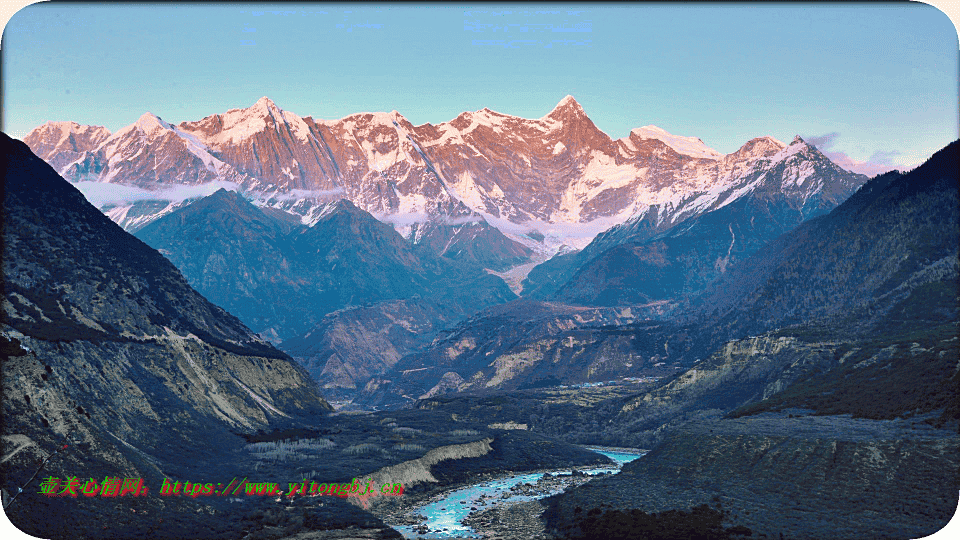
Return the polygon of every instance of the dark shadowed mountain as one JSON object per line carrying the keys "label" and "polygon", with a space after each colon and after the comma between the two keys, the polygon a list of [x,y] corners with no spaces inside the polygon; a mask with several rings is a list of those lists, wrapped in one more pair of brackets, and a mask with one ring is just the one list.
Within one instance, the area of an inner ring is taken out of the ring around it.
{"label": "dark shadowed mountain", "polygon": [[415,224],[412,228],[411,237],[414,243],[432,252],[450,259],[497,271],[505,270],[528,261],[533,253],[531,249],[506,237],[501,231],[480,218],[464,223],[446,223],[439,221]]}
{"label": "dark shadowed mountain", "polygon": [[910,322],[919,317],[934,324],[957,319],[956,293],[958,238],[958,143],[953,143],[908,174],[887,173],[872,180],[851,198],[828,215],[810,221],[773,242],[723,276],[692,304],[689,318],[711,322],[716,332],[731,335],[754,333],[788,325],[815,322],[858,335],[877,330],[880,323]]}
{"label": "dark shadowed mountain", "polygon": [[808,221],[737,264],[700,296],[674,312],[677,326],[690,330],[692,345],[689,355],[703,360],[624,406],[620,421],[638,431],[656,428],[668,419],[693,410],[733,410],[748,405],[747,412],[794,406],[881,419],[947,409],[946,418],[954,418],[960,411],[948,404],[960,396],[956,374],[957,292],[960,218],[958,179],[960,143],[953,143],[908,174],[890,173],[876,177],[829,214]]}
{"label": "dark shadowed mountain", "polygon": [[829,352],[826,361],[780,364],[759,392],[741,396],[742,413],[801,406],[827,413],[851,413],[872,418],[885,418],[943,410],[939,423],[960,418],[960,380],[956,374],[958,275],[960,213],[958,186],[960,167],[960,143],[953,143],[908,174],[889,173],[875,178],[831,214],[813,220],[781,237],[732,270],[693,303],[688,313],[692,324],[703,328],[701,343],[708,347],[734,337],[776,330],[775,340],[796,338]]}
{"label": "dark shadowed mountain", "polygon": [[407,241],[390,227],[343,199],[327,205],[310,228],[279,209],[259,209],[238,193],[223,190],[157,220],[136,232],[137,236],[166,255],[195,287],[215,302],[236,314],[256,331],[277,341],[305,334],[329,312],[385,301],[422,297],[444,303],[461,316],[515,297],[503,281],[473,265],[457,263]]}
{"label": "dark shadowed mountain", "polygon": [[180,269],[184,276],[209,299],[245,320],[254,330],[262,332],[268,321],[285,321],[289,315],[297,320],[299,314],[290,312],[287,306],[299,304],[294,299],[307,288],[296,279],[288,258],[292,245],[290,232],[305,228],[297,222],[286,221],[264,213],[234,192],[222,190],[154,222],[136,233],[137,237],[157,249]]}
{"label": "dark shadowed mountain", "polygon": [[942,413],[939,423],[960,418],[960,387],[956,372],[958,321],[957,291],[960,218],[958,203],[959,143],[953,143],[909,174],[891,173],[876,177],[828,215],[814,218],[735,265],[703,294],[674,312],[674,323],[688,332],[691,344],[683,361],[689,368],[623,405],[614,427],[639,434],[699,411],[751,413],[795,407],[833,414],[847,413],[875,419],[889,419],[908,414]]}

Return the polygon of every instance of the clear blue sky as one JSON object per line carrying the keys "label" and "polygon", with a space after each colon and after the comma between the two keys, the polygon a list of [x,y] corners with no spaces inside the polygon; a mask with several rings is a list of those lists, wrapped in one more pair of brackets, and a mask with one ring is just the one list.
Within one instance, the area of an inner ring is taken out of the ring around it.
{"label": "clear blue sky", "polygon": [[475,8],[450,6],[291,4],[222,4],[166,6],[69,4],[35,4],[13,15],[2,40],[3,130],[18,138],[47,120],[72,120],[118,130],[149,110],[172,122],[197,119],[232,108],[251,106],[262,95],[298,115],[331,119],[357,112],[397,110],[415,124],[446,122],[465,110],[489,109],[528,118],[544,116],[564,95],[573,94],[599,128],[615,139],[635,128],[653,123],[675,134],[697,136],[720,152],[731,152],[751,138],[768,134],[788,143],[797,133],[848,159],[912,166],[958,136],[958,34],[947,16],[924,4],[653,5],[481,4]]}

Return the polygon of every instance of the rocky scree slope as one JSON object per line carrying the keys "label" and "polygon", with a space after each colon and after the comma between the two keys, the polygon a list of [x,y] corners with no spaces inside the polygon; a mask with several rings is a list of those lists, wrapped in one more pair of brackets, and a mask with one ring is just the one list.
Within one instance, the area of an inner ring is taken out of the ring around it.
{"label": "rocky scree slope", "polygon": [[328,314],[305,334],[285,340],[278,346],[300,362],[319,383],[328,399],[350,399],[372,379],[389,371],[402,357],[428,347],[443,329],[454,324],[460,317],[458,311],[449,304],[423,298],[412,298],[400,300],[380,302],[374,305],[345,309]]}
{"label": "rocky scree slope", "polygon": [[[674,372],[673,368],[662,365],[667,347],[684,347],[684,336],[671,323],[643,322],[644,309],[588,308],[521,299],[513,302],[491,307],[439,334],[430,346],[401,358],[391,370],[371,380],[356,401],[365,405],[410,403],[414,400],[455,392],[488,392],[616,379],[623,376],[660,375]],[[647,312],[656,312],[656,306],[651,306]]]}

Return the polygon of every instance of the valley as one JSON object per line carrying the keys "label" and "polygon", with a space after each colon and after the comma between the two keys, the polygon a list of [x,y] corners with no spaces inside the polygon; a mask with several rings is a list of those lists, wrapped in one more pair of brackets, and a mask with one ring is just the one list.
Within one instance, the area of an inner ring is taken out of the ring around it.
{"label": "valley", "polygon": [[[96,499],[48,497],[26,489],[7,509],[17,526],[45,537],[143,537],[186,526],[200,538],[382,538],[451,533],[410,515],[415,508],[442,513],[435,500],[513,475],[524,497],[491,508],[474,492],[466,524],[492,537],[587,538],[658,534],[662,537],[919,537],[939,530],[956,509],[957,479],[940,473],[959,467],[958,291],[958,143],[950,144],[914,170],[867,177],[844,170],[799,136],[789,144],[759,136],[727,155],[650,125],[615,141],[598,129],[569,95],[541,119],[524,119],[483,109],[442,124],[414,126],[395,111],[320,121],[283,111],[270,100],[175,126],[150,113],[114,134],[77,124],[47,123],[20,142],[4,137],[4,442],[3,469],[7,493],[30,481],[36,465],[65,443],[71,450],[44,463],[44,474],[98,478],[124,471],[157,489],[166,478],[217,483],[239,477],[286,486],[296,482],[403,484],[399,497],[149,497],[111,506]],[[610,467],[594,446],[650,451],[612,475],[543,477],[541,473]],[[88,203],[92,191],[114,183],[153,194],[127,206]],[[218,189],[174,201],[168,194],[200,185]],[[62,523],[85,522],[69,532]]]}

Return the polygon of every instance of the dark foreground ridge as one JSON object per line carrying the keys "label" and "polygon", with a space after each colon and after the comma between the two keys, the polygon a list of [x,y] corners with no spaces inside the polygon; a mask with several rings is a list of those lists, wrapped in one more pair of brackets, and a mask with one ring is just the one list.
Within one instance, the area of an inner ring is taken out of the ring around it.
{"label": "dark foreground ridge", "polygon": [[37,487],[46,477],[100,483],[107,477],[140,479],[157,490],[163,478],[173,475],[200,476],[193,469],[214,477],[231,472],[229,454],[242,444],[237,434],[313,422],[331,410],[308,374],[285,355],[257,337],[237,319],[196,293],[168,260],[109,220],[21,142],[0,134],[0,173],[2,177],[2,291],[4,308],[0,331],[3,375],[2,434],[4,445],[1,469],[3,490],[11,494],[24,490],[5,510],[12,522],[27,533],[44,538],[78,537],[161,536],[181,524],[200,537],[235,536],[235,523],[209,520],[202,526],[192,525],[198,514],[216,513],[216,505],[184,500],[161,501],[158,497],[125,497],[112,500],[93,497],[47,497]]}

